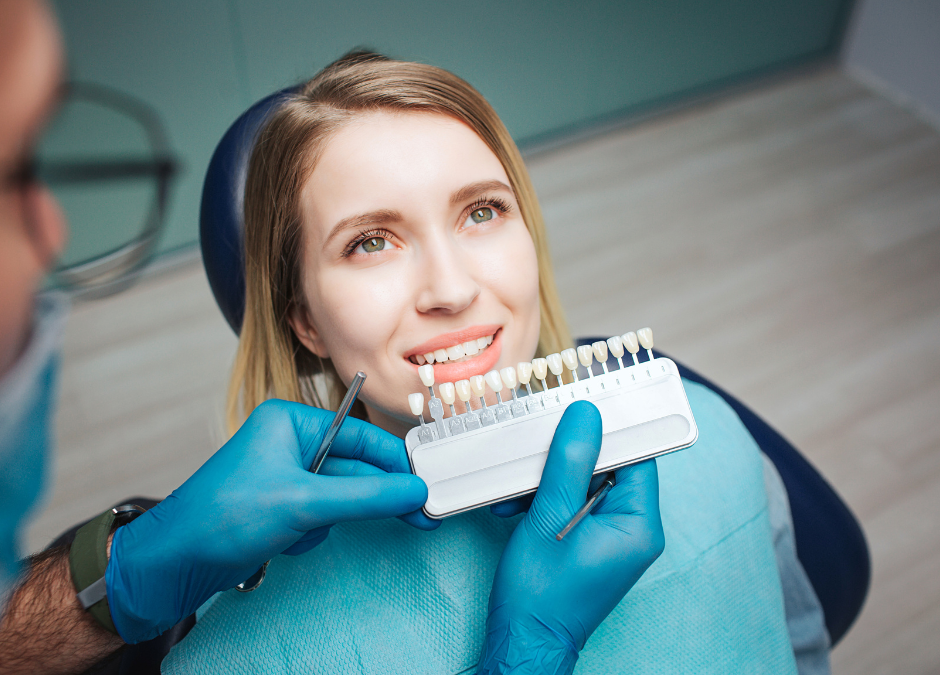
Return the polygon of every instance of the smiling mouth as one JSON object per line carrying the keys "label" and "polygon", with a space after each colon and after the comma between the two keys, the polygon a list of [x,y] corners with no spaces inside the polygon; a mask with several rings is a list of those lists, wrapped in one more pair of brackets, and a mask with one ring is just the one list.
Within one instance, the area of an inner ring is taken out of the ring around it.
{"label": "smiling mouth", "polygon": [[453,345],[445,348],[441,348],[423,355],[412,355],[406,359],[413,364],[419,366],[429,363],[433,364],[452,363],[460,363],[477,358],[492,345],[497,330],[493,334]]}

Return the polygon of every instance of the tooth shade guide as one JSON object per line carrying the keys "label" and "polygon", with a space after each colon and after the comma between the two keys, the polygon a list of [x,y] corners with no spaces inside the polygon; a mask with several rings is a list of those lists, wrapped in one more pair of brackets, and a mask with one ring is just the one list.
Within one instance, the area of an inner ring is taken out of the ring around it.
{"label": "tooth shade guide", "polygon": [[582,345],[577,348],[578,359],[580,363],[586,370],[589,377],[593,378],[594,374],[592,369],[592,365],[594,358],[593,348],[589,345]]}

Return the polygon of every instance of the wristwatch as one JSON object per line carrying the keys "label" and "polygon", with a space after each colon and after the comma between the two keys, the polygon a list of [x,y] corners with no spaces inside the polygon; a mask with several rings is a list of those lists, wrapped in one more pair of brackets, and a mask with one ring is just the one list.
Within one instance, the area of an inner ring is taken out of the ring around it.
{"label": "wristwatch", "polygon": [[108,510],[88,522],[78,530],[70,549],[69,562],[72,580],[76,590],[78,599],[84,609],[103,627],[110,632],[118,634],[111,617],[106,597],[107,589],[105,574],[108,562],[107,546],[109,537],[117,527],[126,524],[147,510],[135,504],[124,504]]}

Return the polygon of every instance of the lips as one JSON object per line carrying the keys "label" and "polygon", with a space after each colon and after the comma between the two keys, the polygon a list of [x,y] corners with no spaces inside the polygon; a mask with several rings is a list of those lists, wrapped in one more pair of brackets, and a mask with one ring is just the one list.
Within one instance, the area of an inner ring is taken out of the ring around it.
{"label": "lips", "polygon": [[[499,360],[502,345],[501,336],[501,327],[497,325],[474,326],[474,327],[438,336],[414,348],[404,355],[409,364],[413,367],[416,374],[419,364],[425,363],[424,354],[430,355],[439,350],[443,350],[448,360],[441,362],[435,358],[433,365],[436,382],[454,382],[487,372],[493,368]],[[477,349],[475,354],[467,354],[463,346],[471,342]],[[489,344],[485,345],[487,336],[493,336]]]}

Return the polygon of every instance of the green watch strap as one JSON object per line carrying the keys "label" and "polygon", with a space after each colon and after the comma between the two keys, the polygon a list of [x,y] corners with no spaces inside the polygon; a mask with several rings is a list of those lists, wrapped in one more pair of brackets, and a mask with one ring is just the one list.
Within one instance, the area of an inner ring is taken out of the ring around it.
{"label": "green watch strap", "polygon": [[[87,523],[78,530],[70,549],[69,560],[71,575],[76,592],[80,594],[91,586],[103,584],[108,561],[107,544],[116,516],[114,510],[109,509]],[[86,609],[99,624],[111,633],[118,634],[111,617],[106,595],[102,594],[100,598]]]}

